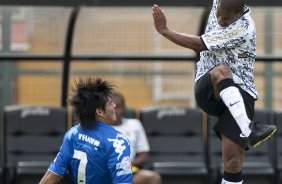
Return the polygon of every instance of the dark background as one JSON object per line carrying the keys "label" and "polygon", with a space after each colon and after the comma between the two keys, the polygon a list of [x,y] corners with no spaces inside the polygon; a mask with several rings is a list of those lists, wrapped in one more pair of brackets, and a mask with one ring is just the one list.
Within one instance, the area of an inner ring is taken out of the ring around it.
{"label": "dark background", "polygon": [[[159,4],[163,6],[185,6],[183,5],[190,6],[206,6],[213,2],[211,1],[213,0],[0,0],[0,5],[22,5],[45,6],[76,6],[80,5],[89,6],[150,6],[153,4]],[[281,6],[282,4],[282,0],[250,0],[246,2],[251,6]]]}

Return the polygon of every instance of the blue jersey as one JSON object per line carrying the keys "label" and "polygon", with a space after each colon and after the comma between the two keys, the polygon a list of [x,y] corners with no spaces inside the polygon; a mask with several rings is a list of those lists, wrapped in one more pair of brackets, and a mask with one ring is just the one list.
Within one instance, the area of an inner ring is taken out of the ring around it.
{"label": "blue jersey", "polygon": [[81,184],[132,184],[132,176],[129,144],[124,135],[105,123],[97,122],[95,128],[89,129],[83,128],[79,125],[74,126],[66,133],[59,153],[48,169],[55,174],[63,176],[68,170],[74,183]]}

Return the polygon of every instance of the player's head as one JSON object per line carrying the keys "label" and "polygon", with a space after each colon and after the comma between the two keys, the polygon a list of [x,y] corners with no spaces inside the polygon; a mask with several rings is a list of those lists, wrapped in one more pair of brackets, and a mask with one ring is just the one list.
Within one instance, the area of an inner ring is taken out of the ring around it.
{"label": "player's head", "polygon": [[78,118],[82,127],[88,128],[93,126],[96,121],[101,121],[109,124],[113,124],[116,120],[115,109],[114,111],[115,105],[112,100],[112,96],[114,92],[114,86],[108,82],[99,78],[87,78],[86,80],[80,79],[77,83],[76,81],[73,90],[73,95],[69,101],[72,106],[73,106],[73,110],[74,116]]}
{"label": "player's head", "polygon": [[120,93],[116,92],[115,94],[114,92],[113,99],[113,100],[116,105],[115,111],[116,113],[116,123],[114,124],[120,124],[121,122],[121,120],[124,115],[126,107],[125,103],[125,99],[123,95]]}
{"label": "player's head", "polygon": [[216,15],[219,26],[220,24],[223,28],[224,27],[228,26],[239,19],[242,15],[244,11],[244,7],[246,3],[246,0],[219,0],[218,6],[216,11]]}

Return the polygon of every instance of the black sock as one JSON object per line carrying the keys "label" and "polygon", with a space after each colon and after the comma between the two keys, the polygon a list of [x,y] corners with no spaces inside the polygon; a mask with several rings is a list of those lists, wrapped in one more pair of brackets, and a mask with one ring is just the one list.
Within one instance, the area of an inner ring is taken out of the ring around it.
{"label": "black sock", "polygon": [[224,79],[217,84],[219,92],[226,88],[227,88],[231,86],[235,86],[235,84],[233,80],[234,79],[227,78],[225,79]]}
{"label": "black sock", "polygon": [[241,171],[237,173],[229,173],[225,171],[224,172],[224,178],[223,176],[224,180],[225,180],[229,182],[241,182],[243,180],[242,173]]}

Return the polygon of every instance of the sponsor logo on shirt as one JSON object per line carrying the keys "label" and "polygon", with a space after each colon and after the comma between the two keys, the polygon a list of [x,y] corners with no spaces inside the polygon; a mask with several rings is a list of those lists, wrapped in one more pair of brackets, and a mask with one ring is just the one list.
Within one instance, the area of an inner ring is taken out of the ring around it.
{"label": "sponsor logo on shirt", "polygon": [[128,157],[124,157],[121,162],[116,164],[116,169],[120,171],[117,172],[117,176],[125,175],[127,174],[131,174],[132,172],[131,166],[132,167],[130,158],[127,156]]}
{"label": "sponsor logo on shirt", "polygon": [[226,33],[221,34],[220,36],[218,35],[212,36],[206,40],[208,44],[209,43],[217,42],[221,40],[226,40],[230,39],[235,36],[236,36],[241,32],[245,31],[245,29],[243,27],[239,26],[236,27],[236,28]]}
{"label": "sponsor logo on shirt", "polygon": [[245,53],[238,54],[238,58],[255,58],[255,55],[251,53],[247,52],[243,52]]}
{"label": "sponsor logo on shirt", "polygon": [[[110,142],[113,142],[113,147],[115,148],[115,152],[119,154],[118,159],[118,161],[120,157],[123,153],[123,152],[126,148],[125,144],[124,146],[125,141],[124,138],[125,139],[124,135],[119,133],[118,133],[115,139],[112,139],[108,138],[109,143]],[[119,139],[120,138],[121,138],[123,139]]]}

